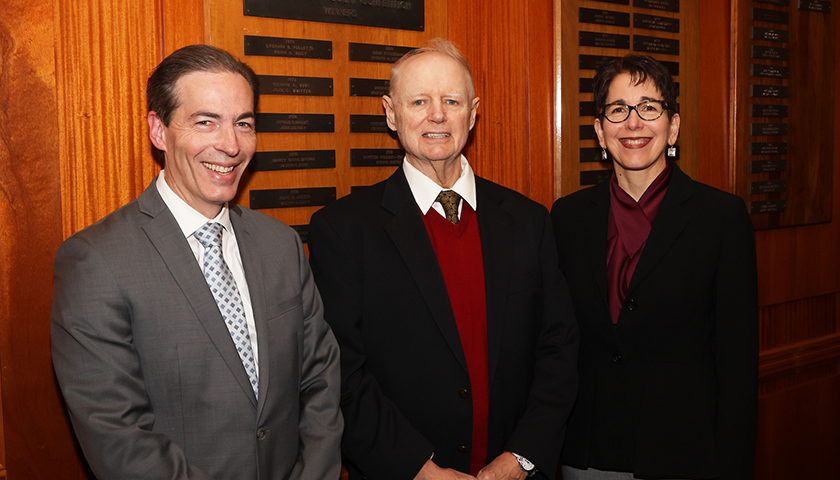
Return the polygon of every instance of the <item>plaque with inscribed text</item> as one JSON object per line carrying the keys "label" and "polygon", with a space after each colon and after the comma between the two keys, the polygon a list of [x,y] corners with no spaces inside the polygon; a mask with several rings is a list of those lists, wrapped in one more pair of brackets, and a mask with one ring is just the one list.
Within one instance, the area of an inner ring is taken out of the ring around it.
{"label": "plaque with inscribed text", "polygon": [[585,8],[581,7],[579,10],[579,21],[582,23],[587,23],[603,25],[626,27],[630,27],[630,15],[629,13],[605,10]]}
{"label": "plaque with inscribed text", "polygon": [[333,79],[321,77],[302,77],[284,76],[258,75],[261,95],[292,95],[315,96],[333,96]]}
{"label": "plaque with inscribed text", "polygon": [[772,173],[783,172],[787,170],[787,161],[783,159],[779,159],[777,160],[756,160],[750,161],[750,173]]}
{"label": "plaque with inscribed text", "polygon": [[633,35],[633,50],[639,52],[664,54],[675,55],[679,55],[679,41],[680,40],[638,35]]}
{"label": "plaque with inscribed text", "polygon": [[615,34],[596,32],[581,31],[578,32],[579,40],[579,46],[583,46],[607,48],[629,49],[630,45],[630,36],[628,35]]}
{"label": "plaque with inscribed text", "polygon": [[349,45],[349,60],[352,61],[382,63],[394,63],[406,53],[415,48],[399,46],[358,43],[351,42]]}
{"label": "plaque with inscribed text", "polygon": [[634,28],[663,31],[674,33],[679,33],[680,29],[680,20],[676,18],[665,17],[638,13],[633,14],[633,24]]}
{"label": "plaque with inscribed text", "polygon": [[750,195],[776,193],[781,193],[786,191],[786,185],[787,181],[783,179],[777,180],[755,181],[749,183]]}
{"label": "plaque with inscribed text", "polygon": [[301,151],[279,151],[257,152],[254,155],[249,165],[250,172],[259,171],[294,170],[331,168],[335,167],[335,150],[303,150]]}
{"label": "plaque with inscribed text", "polygon": [[269,113],[256,113],[256,132],[286,133],[301,132],[317,132],[321,133],[325,132],[330,133],[334,132],[335,125],[333,114],[303,114]]}
{"label": "plaque with inscribed text", "polygon": [[332,59],[332,42],[328,41],[275,37],[250,36],[246,35],[244,38],[244,54],[254,56],[269,56],[302,58],[325,59]]}
{"label": "plaque with inscribed text", "polygon": [[294,1],[270,0],[243,0],[243,15],[248,16],[267,17],[320,22],[423,31],[425,16],[424,0],[316,0]]}
{"label": "plaque with inscribed text", "polygon": [[660,10],[677,13],[679,12],[680,2],[679,0],[634,0],[633,6],[637,7]]}
{"label": "plaque with inscribed text", "polygon": [[250,204],[250,208],[255,210],[262,209],[327,205],[336,199],[336,187],[315,187],[312,188],[270,189],[260,190],[250,190],[249,194]]}
{"label": "plaque with inscribed text", "polygon": [[786,200],[769,200],[765,201],[749,201],[749,208],[750,214],[771,213],[775,213],[784,212],[786,209]]}

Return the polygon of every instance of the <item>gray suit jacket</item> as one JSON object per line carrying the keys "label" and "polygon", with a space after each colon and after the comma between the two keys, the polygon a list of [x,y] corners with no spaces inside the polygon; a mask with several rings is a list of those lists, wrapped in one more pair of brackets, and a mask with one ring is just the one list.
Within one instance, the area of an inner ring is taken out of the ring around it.
{"label": "gray suit jacket", "polygon": [[291,228],[262,214],[232,204],[230,214],[250,291],[257,332],[260,372],[260,398],[257,402],[223,319],[188,244],[153,184],[137,199],[63,242],[56,257],[51,334],[54,366],[79,442],[98,479],[338,479],[340,467],[340,441],[343,424],[339,409],[339,350],[333,335],[323,318],[322,304],[299,239]]}

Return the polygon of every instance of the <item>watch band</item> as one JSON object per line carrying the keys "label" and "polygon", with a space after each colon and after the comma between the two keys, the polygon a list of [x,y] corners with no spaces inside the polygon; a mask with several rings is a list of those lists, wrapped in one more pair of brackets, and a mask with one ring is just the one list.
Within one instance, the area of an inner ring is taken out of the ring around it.
{"label": "watch band", "polygon": [[516,458],[519,463],[521,468],[528,473],[528,477],[533,476],[536,472],[535,465],[526,458],[520,455],[513,452],[509,452]]}

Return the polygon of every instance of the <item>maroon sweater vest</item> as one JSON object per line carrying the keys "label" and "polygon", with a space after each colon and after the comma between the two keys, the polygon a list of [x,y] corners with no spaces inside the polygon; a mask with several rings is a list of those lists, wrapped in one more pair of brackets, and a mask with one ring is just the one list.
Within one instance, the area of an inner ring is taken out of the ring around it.
{"label": "maroon sweater vest", "polygon": [[443,275],[465,356],[469,374],[473,416],[472,423],[472,441],[470,473],[474,476],[485,466],[487,450],[489,399],[489,386],[485,281],[480,236],[476,214],[468,204],[464,201],[460,221],[456,226],[431,209],[424,217],[425,225]]}

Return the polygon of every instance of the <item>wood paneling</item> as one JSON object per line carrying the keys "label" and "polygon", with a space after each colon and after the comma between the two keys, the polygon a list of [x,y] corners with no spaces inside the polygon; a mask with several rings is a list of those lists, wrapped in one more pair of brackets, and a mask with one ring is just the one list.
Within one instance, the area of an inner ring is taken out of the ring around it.
{"label": "wood paneling", "polygon": [[[273,75],[330,78],[334,79],[333,96],[260,95],[260,113],[290,113],[335,114],[335,133],[258,133],[258,151],[335,150],[336,166],[332,169],[316,169],[255,172],[244,176],[236,202],[249,207],[249,190],[285,188],[336,187],[338,197],[349,194],[351,187],[373,184],[388,177],[396,167],[350,167],[350,148],[399,148],[396,136],[383,133],[350,133],[350,114],[384,115],[381,97],[350,97],[349,92],[349,78],[389,79],[391,63],[349,62],[349,42],[412,47],[421,46],[431,38],[446,36],[446,0],[425,0],[426,29],[422,32],[371,27],[244,16],[241,0],[208,3],[205,15],[205,27],[211,44],[229,51],[251,66],[258,75]],[[333,59],[317,59],[244,55],[244,35],[332,41]],[[261,210],[290,225],[308,225],[310,216],[321,207],[292,207]]]}
{"label": "wood paneling", "polygon": [[478,121],[465,153],[479,175],[518,191],[549,207],[555,199],[553,188],[554,166],[554,45],[550,40],[553,36],[553,0],[534,0],[525,2],[449,0],[449,38],[461,46],[471,66],[477,93],[481,98]]}

